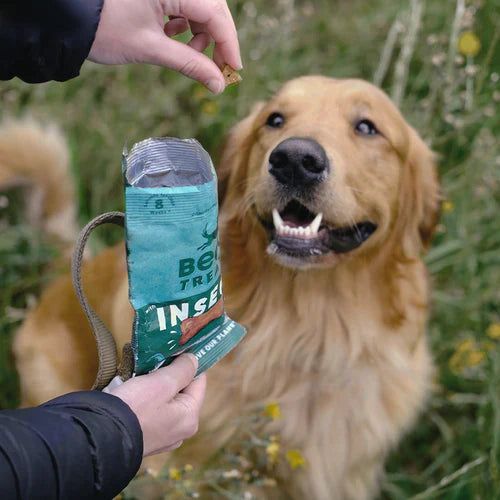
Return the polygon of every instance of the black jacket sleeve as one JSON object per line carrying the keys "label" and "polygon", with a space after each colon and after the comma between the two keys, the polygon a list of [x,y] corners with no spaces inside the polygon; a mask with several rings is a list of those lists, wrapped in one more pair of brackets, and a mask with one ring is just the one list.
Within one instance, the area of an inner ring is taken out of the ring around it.
{"label": "black jacket sleeve", "polygon": [[100,18],[103,0],[0,0],[0,80],[8,80],[16,76],[29,83],[36,83],[52,80],[65,81],[78,75],[81,66],[90,52]]}
{"label": "black jacket sleeve", "polygon": [[111,499],[125,487],[136,473],[142,460],[143,444],[142,432],[136,416],[122,400],[114,396],[96,391],[88,391],[68,394],[50,401],[37,408],[0,411],[0,498],[8,500],[65,499],[79,500]]}

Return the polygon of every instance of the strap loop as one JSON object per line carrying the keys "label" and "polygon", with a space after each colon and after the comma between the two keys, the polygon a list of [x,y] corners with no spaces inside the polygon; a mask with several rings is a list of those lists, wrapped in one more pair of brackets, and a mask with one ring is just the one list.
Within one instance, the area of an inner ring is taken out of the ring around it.
{"label": "strap loop", "polygon": [[84,293],[81,278],[82,260],[85,246],[91,232],[97,227],[103,224],[112,223],[124,227],[124,221],[125,217],[123,213],[117,211],[103,214],[96,217],[92,220],[84,227],[79,236],[72,257],[72,279],[75,292],[89,322],[95,338],[97,345],[99,364],[98,372],[92,390],[100,390],[107,386],[111,380],[117,373],[117,350],[116,343],[111,333],[101,319],[90,305]]}

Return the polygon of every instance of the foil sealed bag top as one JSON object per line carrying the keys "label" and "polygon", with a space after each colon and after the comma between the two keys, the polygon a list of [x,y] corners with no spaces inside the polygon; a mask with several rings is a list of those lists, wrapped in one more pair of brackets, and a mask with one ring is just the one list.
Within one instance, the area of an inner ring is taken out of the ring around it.
{"label": "foil sealed bag top", "polygon": [[246,333],[243,327],[229,318],[225,313],[221,274],[218,226],[217,180],[210,156],[195,139],[151,138],[134,145],[130,151],[123,154],[123,171],[125,186],[127,263],[129,278],[129,295],[135,314],[132,336],[136,375],[146,373],[172,361],[173,357],[183,352],[190,352],[196,355],[199,363],[198,374],[203,372],[231,350]]}

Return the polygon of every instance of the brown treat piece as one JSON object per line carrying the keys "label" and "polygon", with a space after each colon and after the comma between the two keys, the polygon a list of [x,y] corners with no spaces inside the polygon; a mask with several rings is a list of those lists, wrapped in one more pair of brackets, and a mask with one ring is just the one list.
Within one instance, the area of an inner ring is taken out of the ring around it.
{"label": "brown treat piece", "polygon": [[188,318],[181,322],[181,330],[182,334],[179,340],[179,345],[184,345],[199,332],[199,331],[213,320],[221,316],[224,310],[223,303],[223,298],[220,298],[215,305],[206,312],[198,316]]}
{"label": "brown treat piece", "polygon": [[225,80],[226,86],[229,85],[236,84],[242,81],[242,78],[237,71],[236,71],[227,64],[225,64],[221,70],[223,74]]}

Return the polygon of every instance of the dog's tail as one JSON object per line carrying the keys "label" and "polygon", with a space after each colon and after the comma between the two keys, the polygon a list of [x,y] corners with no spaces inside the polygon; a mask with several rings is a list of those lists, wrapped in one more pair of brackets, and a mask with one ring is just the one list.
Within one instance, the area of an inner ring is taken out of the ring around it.
{"label": "dog's tail", "polygon": [[55,125],[43,126],[30,118],[19,121],[7,120],[0,124],[0,191],[19,186],[27,188],[27,214],[28,222],[56,238],[58,243],[66,246],[75,242],[78,232],[74,192],[70,171],[70,155],[66,141]]}

